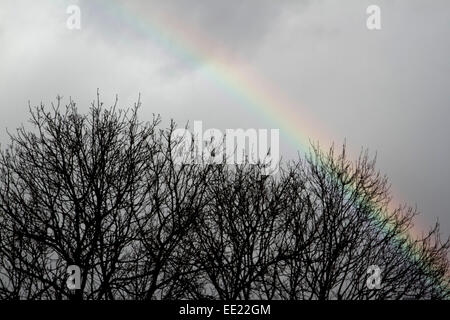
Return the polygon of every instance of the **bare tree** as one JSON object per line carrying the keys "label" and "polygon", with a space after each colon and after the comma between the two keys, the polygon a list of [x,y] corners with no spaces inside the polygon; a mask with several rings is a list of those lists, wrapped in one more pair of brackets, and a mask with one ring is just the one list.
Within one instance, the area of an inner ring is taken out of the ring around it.
{"label": "bare tree", "polygon": [[278,184],[275,179],[261,176],[262,170],[260,165],[252,166],[244,165],[231,168],[225,165],[217,165],[212,173],[213,177],[208,188],[209,199],[201,226],[197,232],[193,246],[199,248],[198,262],[205,285],[205,292],[209,297],[223,299],[245,299],[254,298],[257,293],[260,281],[268,271],[285,257],[285,248],[282,241],[284,234],[283,227],[280,223],[280,209],[283,204],[281,200],[284,185]]}
{"label": "bare tree", "polygon": [[127,286],[127,290],[134,299],[194,298],[200,296],[193,277],[197,272],[197,266],[192,262],[198,250],[189,245],[197,226],[201,224],[202,213],[208,201],[207,190],[209,184],[211,167],[206,166],[176,163],[172,156],[172,152],[180,141],[172,140],[172,133],[175,128],[173,121],[168,130],[162,130],[151,138],[158,147],[148,160],[147,171],[144,175],[147,183],[145,208],[136,213],[136,226],[139,232],[133,242],[131,254],[132,260],[131,269],[127,272],[132,280]]}
{"label": "bare tree", "polygon": [[[449,240],[441,240],[438,224],[420,238],[408,237],[417,211],[405,205],[391,209],[388,180],[375,169],[375,161],[365,152],[354,162],[347,157],[345,146],[338,153],[333,146],[327,153],[314,144],[306,157],[282,164],[277,175],[265,176],[262,163],[236,165],[201,163],[179,163],[172,157],[180,142],[171,137],[176,127],[174,122],[166,129],[159,129],[160,117],[155,115],[149,124],[138,121],[139,100],[128,112],[119,109],[116,102],[111,108],[104,108],[98,94],[87,115],[80,114],[72,100],[63,108],[60,97],[50,111],[43,106],[30,108],[32,129],[23,126],[10,136],[11,143],[0,152],[0,299],[335,299],[446,299],[450,297],[448,256]],[[65,284],[68,265],[78,265],[81,270],[81,290],[69,290]],[[369,266],[378,266],[381,272],[379,289],[368,286]]]}
{"label": "bare tree", "polygon": [[[48,113],[43,106],[31,109],[31,123],[35,131],[27,131],[23,126],[11,138],[11,145],[2,152],[0,159],[1,170],[0,205],[3,222],[11,241],[25,248],[17,253],[10,244],[2,245],[2,255],[13,265],[18,277],[31,277],[34,290],[44,290],[44,298],[50,291],[53,298],[95,299],[110,298],[114,297],[114,288],[127,255],[126,248],[136,236],[137,231],[134,212],[143,206],[147,181],[143,179],[147,171],[146,163],[151,149],[148,142],[159,119],[155,118],[151,124],[140,124],[137,119],[137,110],[139,103],[129,112],[117,111],[115,105],[109,110],[104,110],[99,100],[92,104],[89,116],[79,115],[73,101],[63,110],[58,97],[58,104]],[[65,273],[68,265],[78,265],[81,269],[81,289],[72,292],[65,287]],[[29,297],[31,286],[22,286],[17,293],[20,297]],[[21,280],[12,278],[11,283]]]}
{"label": "bare tree", "polygon": [[[365,151],[355,163],[347,159],[344,145],[341,153],[336,155],[333,146],[328,153],[323,153],[318,146],[313,146],[312,152],[303,164],[292,169],[291,174],[296,176],[295,181],[303,181],[302,187],[293,190],[291,204],[299,203],[291,213],[293,217],[291,221],[304,217],[293,233],[294,238],[314,238],[311,244],[294,259],[287,261],[278,279],[279,296],[283,298],[298,299],[361,299],[444,298],[448,297],[448,264],[447,255],[449,244],[448,240],[441,244],[438,225],[422,238],[413,239],[407,235],[412,227],[412,220],[416,213],[412,208],[400,207],[394,210],[389,209],[390,196],[386,177],[382,176],[375,168],[375,159],[370,160]],[[378,266],[382,270],[381,287],[378,291],[367,286],[367,271],[370,265]]]}

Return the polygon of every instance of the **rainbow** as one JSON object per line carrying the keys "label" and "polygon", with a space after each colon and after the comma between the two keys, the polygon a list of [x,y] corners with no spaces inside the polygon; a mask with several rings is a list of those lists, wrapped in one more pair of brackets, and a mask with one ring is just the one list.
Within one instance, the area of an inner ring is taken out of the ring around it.
{"label": "rainbow", "polygon": [[[291,102],[280,90],[264,80],[253,71],[239,62],[221,46],[198,31],[182,24],[179,18],[160,14],[150,21],[144,19],[136,12],[126,7],[125,3],[112,0],[100,0],[92,2],[101,15],[107,14],[133,30],[140,36],[146,37],[161,47],[169,50],[173,55],[189,64],[202,66],[202,70],[207,77],[251,112],[255,112],[267,122],[279,128],[284,137],[294,146],[305,152],[310,150],[311,141],[330,142],[330,135],[320,123],[310,115],[305,107]],[[411,230],[402,233],[394,240],[413,261],[419,259],[420,247],[411,249],[408,243],[413,241],[417,232]],[[374,218],[381,222],[386,214],[384,209],[372,204]],[[449,290],[449,282],[445,280],[439,284],[440,289],[444,291]],[[383,232],[388,232],[394,228],[394,224],[386,224],[381,227]],[[222,50],[212,50],[212,48],[219,48]],[[364,202],[363,198],[358,200]]]}
{"label": "rainbow", "polygon": [[[236,57],[226,52],[225,48],[218,43],[208,38],[203,34],[181,23],[181,19],[160,13],[158,17],[149,21],[142,18],[138,14],[117,1],[109,1],[101,0],[102,6],[98,8],[99,14],[105,14],[105,10],[116,19],[127,26],[132,28],[138,35],[146,37],[161,47],[166,48],[176,57],[191,65],[201,65],[203,74],[224,90],[250,112],[255,112],[267,122],[281,129],[283,135],[294,146],[304,151],[309,150],[311,140],[318,141],[329,141],[325,138],[332,136],[311,116],[306,108],[293,103],[279,90],[238,61]],[[221,48],[220,52],[212,48]],[[213,50],[215,55],[210,55]],[[98,0],[92,3],[97,4]]]}

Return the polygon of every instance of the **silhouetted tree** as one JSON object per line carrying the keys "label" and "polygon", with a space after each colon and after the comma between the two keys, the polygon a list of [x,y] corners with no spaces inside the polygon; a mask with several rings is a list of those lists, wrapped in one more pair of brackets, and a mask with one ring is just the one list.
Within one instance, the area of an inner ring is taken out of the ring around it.
{"label": "silhouetted tree", "polygon": [[[413,209],[403,206],[391,211],[388,206],[390,199],[387,179],[375,170],[375,159],[370,160],[365,151],[355,163],[347,159],[344,146],[341,153],[336,155],[333,146],[327,154],[322,152],[318,146],[313,146],[312,151],[303,164],[291,167],[291,175],[295,177],[289,203],[296,205],[291,212],[292,221],[300,220],[292,235],[292,239],[315,239],[294,259],[287,259],[283,267],[279,269],[278,280],[272,285],[278,289],[278,297],[293,299],[387,299],[448,297],[448,266],[447,253],[449,242],[440,243],[438,224],[422,239],[413,239],[408,236],[412,226],[412,219],[416,213]],[[372,291],[366,284],[368,267],[372,265],[378,266],[382,271],[381,289]]]}
{"label": "silhouetted tree", "polygon": [[[277,175],[265,176],[262,164],[180,164],[172,157],[180,142],[171,138],[176,126],[173,122],[167,129],[159,129],[160,117],[155,115],[149,124],[138,121],[139,101],[127,112],[117,108],[117,103],[105,109],[98,95],[86,116],[79,113],[73,100],[63,108],[60,97],[49,112],[44,106],[30,108],[32,129],[23,126],[10,136],[11,142],[0,154],[0,299],[348,299],[445,299],[450,297],[448,256],[449,240],[441,241],[438,224],[420,238],[409,237],[416,211],[406,205],[391,209],[388,181],[375,168],[375,161],[364,151],[355,162],[347,158],[345,146],[338,153],[333,146],[327,153],[317,145],[312,145],[310,155],[282,164]],[[67,265],[78,265],[81,270],[81,290],[71,290],[66,287]],[[373,289],[367,285],[369,265],[381,268],[380,289]]]}
{"label": "silhouetted tree", "polygon": [[[42,292],[42,297],[68,298],[109,299],[113,298],[116,284],[120,279],[128,253],[127,249],[138,234],[135,212],[144,206],[148,182],[144,178],[148,171],[147,162],[153,148],[148,138],[152,136],[159,119],[155,118],[152,123],[144,124],[138,122],[136,113],[139,103],[129,112],[117,111],[115,105],[109,110],[104,110],[98,98],[92,105],[88,117],[79,114],[73,101],[62,111],[58,97],[58,104],[48,113],[43,106],[31,109],[31,123],[35,131],[27,131],[23,126],[11,138],[11,145],[2,152],[0,159],[0,203],[3,225],[7,243],[2,243],[1,254],[15,270],[8,275],[10,283],[22,283],[21,287],[15,290],[19,296],[30,296],[29,290]],[[69,291],[65,284],[67,264],[80,266],[82,274],[81,290]],[[15,244],[23,250],[15,250]],[[26,281],[20,281],[25,275]]]}

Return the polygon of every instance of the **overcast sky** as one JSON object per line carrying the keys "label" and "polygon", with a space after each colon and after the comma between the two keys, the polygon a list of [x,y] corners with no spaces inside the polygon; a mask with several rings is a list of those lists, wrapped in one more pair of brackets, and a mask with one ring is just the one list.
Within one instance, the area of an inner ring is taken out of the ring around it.
{"label": "overcast sky", "polygon": [[[205,128],[277,128],[276,124],[248,108],[209,75],[208,68],[212,60],[191,60],[169,39],[165,43],[151,27],[158,21],[160,27],[176,24],[187,27],[179,32],[184,35],[194,32],[208,43],[207,54],[214,59],[226,53],[234,62],[237,70],[252,70],[255,81],[267,83],[292,102],[298,117],[308,114],[308,119],[317,119],[311,124],[327,134],[325,143],[346,141],[354,155],[362,146],[378,154],[378,168],[389,176],[395,200],[417,206],[422,215],[416,221],[423,230],[439,218],[446,238],[450,232],[450,2],[446,0],[345,0],[289,1],[271,0],[223,1],[201,0],[129,1],[0,0],[0,143],[7,143],[6,128],[13,129],[27,120],[28,100],[34,105],[42,102],[49,105],[59,93],[67,100],[70,95],[84,111],[99,87],[105,103],[111,103],[117,93],[122,107],[131,106],[140,92],[143,105],[141,116],[143,120],[150,119],[152,113],[160,113],[165,121],[173,117],[181,125],[187,121],[202,120]],[[366,9],[371,3],[381,7],[381,31],[369,31],[366,27]],[[66,27],[67,7],[74,4],[81,8],[81,30],[70,30]],[[281,126],[281,152],[286,160],[296,155],[296,147],[288,142]]]}

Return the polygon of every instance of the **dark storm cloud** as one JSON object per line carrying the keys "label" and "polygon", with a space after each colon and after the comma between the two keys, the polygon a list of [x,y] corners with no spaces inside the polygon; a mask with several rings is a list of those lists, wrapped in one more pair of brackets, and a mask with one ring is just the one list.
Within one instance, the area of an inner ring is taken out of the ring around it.
{"label": "dark storm cloud", "polygon": [[206,32],[208,36],[229,49],[240,51],[245,50],[252,50],[260,44],[264,39],[267,33],[274,24],[278,23],[280,18],[284,12],[291,10],[298,10],[306,2],[302,0],[283,0],[279,1],[265,0],[226,1],[218,0],[178,0],[160,1],[156,0],[146,1],[141,1],[133,0],[131,1],[139,11],[139,12],[151,19],[151,17],[160,13],[166,14],[179,20],[184,24],[202,32]]}

